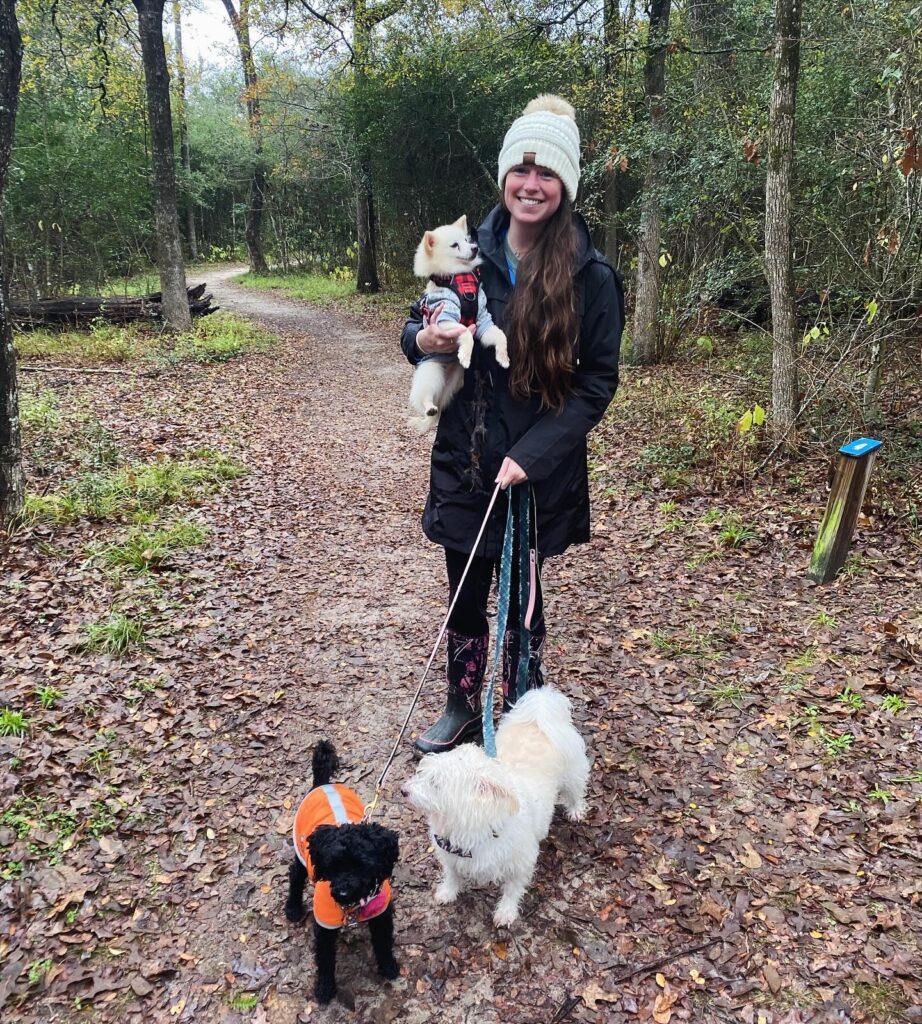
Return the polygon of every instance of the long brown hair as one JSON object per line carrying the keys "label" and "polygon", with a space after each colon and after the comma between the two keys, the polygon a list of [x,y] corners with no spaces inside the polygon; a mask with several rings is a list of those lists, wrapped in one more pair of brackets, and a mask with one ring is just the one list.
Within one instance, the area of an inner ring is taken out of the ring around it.
{"label": "long brown hair", "polygon": [[576,345],[579,329],[573,278],[578,238],[569,199],[563,195],[559,207],[547,222],[544,230],[534,246],[518,265],[515,285],[505,318],[510,360],[509,389],[514,398],[525,399],[534,393],[539,396],[541,409],[561,410],[572,388]]}

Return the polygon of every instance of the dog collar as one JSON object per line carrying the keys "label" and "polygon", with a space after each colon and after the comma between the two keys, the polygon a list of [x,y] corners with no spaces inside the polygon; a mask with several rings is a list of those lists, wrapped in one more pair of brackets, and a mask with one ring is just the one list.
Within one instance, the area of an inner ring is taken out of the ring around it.
{"label": "dog collar", "polygon": [[[433,838],[437,846],[446,852],[464,858],[470,858],[474,855],[471,849],[466,850],[453,844],[445,837],[433,833]],[[492,830],[492,839],[498,839],[500,834],[496,829]]]}
{"label": "dog collar", "polygon": [[434,835],[433,837],[437,846],[447,853],[464,858],[472,858],[472,850],[465,850],[452,844],[447,838],[439,835]]}
{"label": "dog collar", "polygon": [[375,889],[372,893],[360,900],[358,904],[347,907],[337,904],[340,908],[343,914],[344,920],[344,924],[348,926],[356,924],[360,919],[361,912],[370,904],[381,895],[383,887],[383,881]]}

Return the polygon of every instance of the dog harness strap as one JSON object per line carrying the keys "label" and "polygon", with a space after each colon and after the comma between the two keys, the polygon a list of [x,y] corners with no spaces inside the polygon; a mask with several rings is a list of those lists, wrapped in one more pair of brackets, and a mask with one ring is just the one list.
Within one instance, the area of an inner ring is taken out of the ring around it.
{"label": "dog harness strap", "polygon": [[[469,328],[475,327],[477,322],[479,278],[475,272],[465,272],[455,275],[430,275],[430,279],[437,287],[450,289],[454,293],[458,300],[460,308],[460,323]],[[428,310],[428,306],[424,301],[423,306]]]}

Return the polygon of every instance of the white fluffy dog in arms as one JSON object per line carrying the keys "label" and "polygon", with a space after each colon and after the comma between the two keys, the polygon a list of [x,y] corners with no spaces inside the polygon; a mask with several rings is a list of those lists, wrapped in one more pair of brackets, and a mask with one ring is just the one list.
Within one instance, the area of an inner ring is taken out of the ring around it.
{"label": "white fluffy dog in arms", "polygon": [[507,369],[509,365],[506,335],[493,322],[486,305],[486,297],[474,272],[481,263],[478,246],[469,236],[466,215],[454,222],[425,232],[414,258],[414,275],[428,280],[422,304],[425,310],[434,310],[440,303],[445,304],[438,318],[438,323],[463,323],[467,329],[459,336],[457,358],[449,354],[426,357],[415,368],[409,402],[413,415],[408,422],[422,433],[436,426],[441,412],[462,386],[464,369],[470,366],[475,336],[482,345],[495,348],[497,361]]}
{"label": "white fluffy dog in arms", "polygon": [[466,743],[450,751],[424,756],[414,776],[402,787],[410,803],[426,815],[443,875],[435,891],[436,903],[452,903],[466,884],[499,883],[502,892],[493,917],[496,926],[510,925],[518,918],[520,902],[534,875],[541,841],[548,833],[556,802],[562,804],[571,820],[579,820],[585,814],[585,793],[589,770],[584,741],[572,723],[569,700],[559,691],[548,686],[529,691],[501,721],[496,734],[497,758],[491,758],[478,746]]}

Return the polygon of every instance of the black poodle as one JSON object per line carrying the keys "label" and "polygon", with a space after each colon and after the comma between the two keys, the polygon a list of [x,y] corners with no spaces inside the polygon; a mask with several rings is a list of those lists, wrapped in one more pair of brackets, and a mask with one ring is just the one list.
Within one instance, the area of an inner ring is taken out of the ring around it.
{"label": "black poodle", "polygon": [[297,922],[304,918],[303,893],[308,877],[314,884],[314,925],[317,977],[314,996],[324,1005],[336,995],[335,965],[337,932],[344,925],[367,921],[380,976],[393,981],[399,974],[399,965],[393,954],[393,913],[389,880],[399,856],[398,834],[378,824],[362,822],[364,807],[356,792],[343,785],[330,782],[340,765],[332,743],[323,740],[316,745],[312,756],[313,788],[297,810],[294,829],[295,858],[289,869],[289,888],[285,911],[288,921]]}

